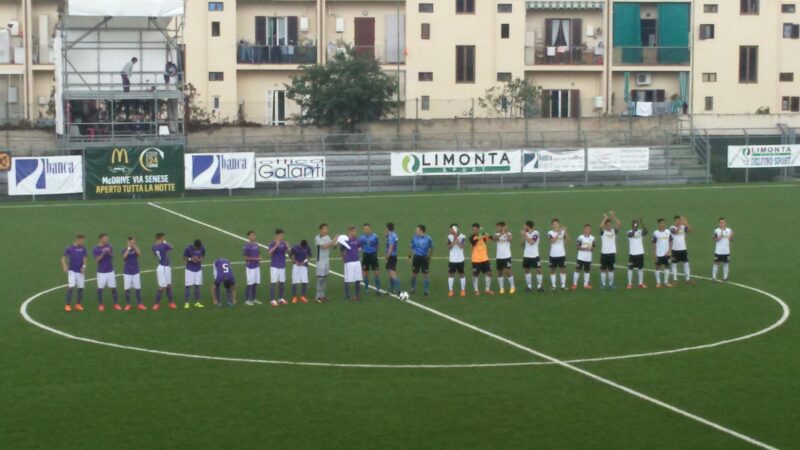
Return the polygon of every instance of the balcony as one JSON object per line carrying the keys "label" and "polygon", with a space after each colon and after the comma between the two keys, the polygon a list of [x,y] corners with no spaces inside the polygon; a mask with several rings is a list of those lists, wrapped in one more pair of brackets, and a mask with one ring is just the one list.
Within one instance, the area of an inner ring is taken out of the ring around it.
{"label": "balcony", "polygon": [[603,48],[592,48],[585,46],[560,46],[562,47],[538,45],[526,47],[525,52],[525,65],[603,65]]}
{"label": "balcony", "polygon": [[691,51],[690,47],[629,47],[614,47],[612,54],[612,61],[614,65],[652,66],[665,65],[670,65],[685,66],[690,64],[691,56]]}
{"label": "balcony", "polygon": [[240,64],[286,64],[290,65],[313,64],[317,62],[317,46],[312,46],[284,45],[280,46],[276,45],[252,45],[240,42],[237,46],[237,62]]}

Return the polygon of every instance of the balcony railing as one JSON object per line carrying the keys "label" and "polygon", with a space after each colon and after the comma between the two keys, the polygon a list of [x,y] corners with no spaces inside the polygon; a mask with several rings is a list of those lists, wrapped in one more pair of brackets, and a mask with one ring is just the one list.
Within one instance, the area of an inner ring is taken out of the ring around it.
{"label": "balcony railing", "polygon": [[317,46],[277,45],[254,45],[239,43],[237,46],[237,60],[239,64],[314,64],[317,60]]}
{"label": "balcony railing", "polygon": [[534,47],[526,47],[526,52],[525,59],[526,65],[603,65],[603,49],[584,46],[564,46],[560,47],[539,45]]}
{"label": "balcony railing", "polygon": [[691,51],[690,47],[613,47],[613,64],[618,65],[690,65]]}

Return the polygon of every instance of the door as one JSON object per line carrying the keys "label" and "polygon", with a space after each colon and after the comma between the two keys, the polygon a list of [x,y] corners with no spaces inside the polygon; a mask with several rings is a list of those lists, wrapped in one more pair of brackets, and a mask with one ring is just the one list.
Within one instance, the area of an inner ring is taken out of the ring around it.
{"label": "door", "polygon": [[286,111],[285,106],[286,94],[284,90],[266,90],[266,116],[265,125],[286,125]]}
{"label": "door", "polygon": [[354,19],[354,46],[356,54],[364,56],[375,57],[375,18],[363,17]]}

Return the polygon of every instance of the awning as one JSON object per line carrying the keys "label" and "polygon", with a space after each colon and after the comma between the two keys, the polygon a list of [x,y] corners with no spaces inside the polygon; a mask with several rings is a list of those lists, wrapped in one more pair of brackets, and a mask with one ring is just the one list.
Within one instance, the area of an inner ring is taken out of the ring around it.
{"label": "awning", "polygon": [[602,10],[604,7],[604,2],[596,0],[528,0],[526,3],[526,9],[598,9]]}

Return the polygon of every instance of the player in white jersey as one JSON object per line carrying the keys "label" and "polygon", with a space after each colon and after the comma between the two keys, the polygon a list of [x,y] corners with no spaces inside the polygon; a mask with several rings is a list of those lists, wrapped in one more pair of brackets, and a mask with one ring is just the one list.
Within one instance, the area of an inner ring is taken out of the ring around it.
{"label": "player in white jersey", "polygon": [[729,271],[729,262],[731,250],[731,245],[734,238],[734,233],[732,229],[727,227],[727,222],[725,218],[719,218],[719,227],[714,230],[715,251],[714,258],[714,264],[712,268],[712,280],[717,281],[718,268],[721,264],[723,268],[723,281],[728,281]]}
{"label": "player in white jersey", "polygon": [[509,284],[509,294],[515,294],[515,286],[512,269],[511,241],[513,236],[508,230],[507,225],[503,220],[496,224],[496,232],[492,238],[496,243],[496,267],[498,271],[499,295],[505,294],[504,283],[507,278]]}
{"label": "player in white jersey", "polygon": [[461,298],[466,296],[465,262],[464,247],[466,240],[466,236],[459,232],[458,224],[452,224],[449,229],[449,233],[447,239],[447,246],[449,250],[448,279],[448,297],[454,297],[454,276],[457,272],[459,276],[461,289],[460,294]]}
{"label": "player in white jersey", "polygon": [[539,240],[540,236],[538,231],[534,227],[534,222],[531,220],[527,220],[521,233],[523,238],[523,249],[524,249],[522,266],[525,271],[526,292],[530,292],[533,290],[531,269],[536,269],[537,290],[543,292],[542,282],[543,284],[543,279],[539,249]]}
{"label": "player in white jersey", "polygon": [[690,268],[686,240],[686,234],[691,233],[693,229],[684,216],[676,215],[674,218],[674,224],[669,229],[673,237],[672,250],[672,273],[674,282],[678,282],[678,277],[677,268],[679,263],[683,264],[686,283],[692,284]]}
{"label": "player in white jersey", "polygon": [[634,269],[638,271],[639,288],[648,288],[644,282],[644,254],[643,237],[647,235],[648,231],[640,216],[638,219],[632,221],[631,228],[627,233],[629,246],[628,280],[627,289],[632,289],[633,285],[633,277]]}
{"label": "player in white jersey", "polygon": [[595,238],[591,233],[591,225],[585,224],[583,228],[583,234],[579,235],[575,242],[578,250],[575,271],[573,275],[573,279],[572,290],[577,290],[579,278],[582,271],[584,275],[584,281],[583,285],[584,289],[592,289],[590,282],[590,273],[592,261],[592,254],[595,247]]}
{"label": "player in white jersey", "polygon": [[547,234],[550,244],[549,264],[550,268],[550,272],[551,290],[555,291],[557,289],[556,280],[556,271],[560,272],[561,289],[566,291],[566,270],[565,266],[566,260],[566,253],[564,243],[568,240],[567,227],[561,227],[559,219],[555,218],[551,221],[551,229]]}
{"label": "player in white jersey", "polygon": [[616,237],[619,232],[621,222],[616,216],[613,210],[608,213],[603,215],[600,234],[601,246],[600,265],[601,277],[601,290],[607,286],[613,289],[616,287],[614,282],[616,255]]}
{"label": "player in white jersey", "polygon": [[673,237],[671,232],[666,229],[665,219],[659,218],[657,222],[657,230],[653,232],[652,242],[654,248],[656,288],[662,288],[661,277],[663,271],[665,287],[673,287],[669,281],[670,271],[670,259],[672,248]]}
{"label": "player in white jersey", "polygon": [[317,247],[316,258],[316,275],[317,279],[315,296],[316,302],[321,303],[327,301],[326,293],[327,279],[329,273],[330,263],[330,250],[335,244],[336,239],[332,239],[329,235],[329,228],[328,224],[324,223],[319,226],[319,233],[315,238],[315,243]]}

